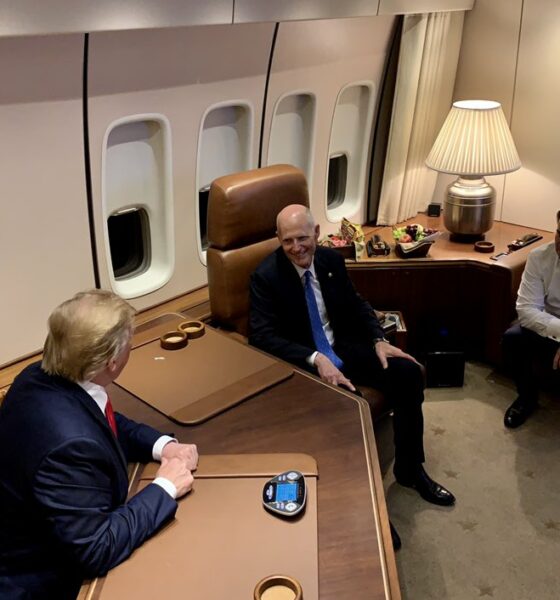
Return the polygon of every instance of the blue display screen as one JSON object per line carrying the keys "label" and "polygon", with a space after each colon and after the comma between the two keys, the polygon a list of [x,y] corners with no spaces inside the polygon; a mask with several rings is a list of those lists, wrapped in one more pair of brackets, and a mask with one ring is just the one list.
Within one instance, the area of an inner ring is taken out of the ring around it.
{"label": "blue display screen", "polygon": [[276,489],[276,502],[284,502],[295,501],[297,498],[297,484],[277,484]]}

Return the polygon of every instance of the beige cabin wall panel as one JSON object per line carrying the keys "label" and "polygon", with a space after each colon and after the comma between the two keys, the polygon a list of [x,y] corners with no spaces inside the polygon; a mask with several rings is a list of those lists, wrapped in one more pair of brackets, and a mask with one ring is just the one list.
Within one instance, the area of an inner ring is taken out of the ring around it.
{"label": "beige cabin wall panel", "polygon": [[235,0],[234,23],[240,23],[266,21],[286,21],[320,19],[331,19],[348,17],[377,16],[379,0],[330,0],[276,0],[272,3],[268,0]]}
{"label": "beige cabin wall panel", "polygon": [[507,176],[503,212],[503,219],[509,222],[551,231],[556,227],[556,213],[560,206],[560,112],[557,107],[560,94],[560,73],[557,60],[560,55],[560,4],[555,0],[535,0],[525,3],[520,40],[518,66],[512,120],[512,132],[522,163],[520,170]]}
{"label": "beige cabin wall panel", "polygon": [[161,114],[170,122],[172,142],[172,172],[175,249],[175,265],[172,277],[162,288],[131,301],[138,309],[150,307],[207,283],[206,269],[198,254],[196,208],[198,200],[196,185],[197,153],[201,123],[205,113],[212,105],[229,102],[246,102],[253,107],[253,128],[250,166],[256,167],[266,72],[274,24],[252,24],[246,25],[181,28],[161,30],[92,34],[90,38],[90,85],[89,104],[90,142],[95,225],[101,281],[104,287],[109,287],[108,264],[103,239],[101,171],[103,139],[107,128],[117,119],[136,114]]}
{"label": "beige cabin wall panel", "polygon": [[0,2],[0,36],[39,35],[45,34],[106,31],[231,23],[234,0],[159,0],[53,0],[18,0]]}
{"label": "beige cabin wall panel", "polygon": [[[501,102],[507,121],[511,123],[520,22],[521,18],[522,0],[476,0],[473,9],[465,13],[462,42],[455,84],[453,100],[480,99],[489,99]],[[496,189],[496,207],[495,218],[503,219],[504,187],[506,176],[487,177],[489,183]],[[433,198],[434,202],[442,202],[446,194],[446,187],[455,177],[439,173]]]}
{"label": "beige cabin wall panel", "polygon": [[[377,105],[380,83],[394,21],[394,16],[349,19],[280,23],[268,92],[263,153],[263,165],[267,158],[272,115],[278,99],[289,93],[309,93],[315,96],[316,108],[312,157],[312,173],[309,183],[311,208],[323,234],[334,232],[340,224],[328,222],[326,205],[326,192],[328,169],[328,157],[331,128],[338,95],[345,86],[355,83],[373,82],[374,117]],[[363,223],[366,215],[367,181],[366,177],[360,207],[355,213],[346,215],[351,220]]]}
{"label": "beige cabin wall panel", "polygon": [[379,15],[413,14],[465,10],[471,10],[476,0],[380,0],[379,9]]}
{"label": "beige cabin wall panel", "polygon": [[0,203],[0,279],[3,285],[0,300],[0,365],[40,350],[45,338],[47,317],[55,306],[78,291],[94,286],[85,185],[81,94],[82,79],[83,36],[53,36],[22,39],[0,39],[0,165],[0,177],[2,196]]}

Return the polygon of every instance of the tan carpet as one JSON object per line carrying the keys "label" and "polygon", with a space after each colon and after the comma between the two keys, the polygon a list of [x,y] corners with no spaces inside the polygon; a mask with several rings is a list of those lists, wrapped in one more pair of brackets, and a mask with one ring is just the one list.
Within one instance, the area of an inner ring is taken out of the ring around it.
{"label": "tan carpet", "polygon": [[403,548],[396,554],[403,599],[408,600],[462,599],[491,598],[496,600],[559,599],[560,593],[560,402],[541,396],[541,408],[523,427],[508,431],[503,424],[503,413],[516,396],[510,381],[493,373],[490,368],[480,364],[467,364],[464,388],[427,389],[425,405],[425,430],[426,468],[432,477],[448,487],[457,496],[457,505],[451,508],[435,507],[425,502],[413,491],[398,485],[394,480],[391,468],[386,471],[384,481],[390,516],[403,540]]}

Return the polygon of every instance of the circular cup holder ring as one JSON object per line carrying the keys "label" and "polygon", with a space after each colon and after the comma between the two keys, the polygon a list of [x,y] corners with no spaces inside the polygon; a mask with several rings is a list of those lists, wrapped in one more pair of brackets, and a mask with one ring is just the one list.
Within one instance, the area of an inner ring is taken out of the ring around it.
{"label": "circular cup holder ring", "polygon": [[170,350],[176,350],[185,347],[188,343],[188,336],[186,332],[180,331],[170,331],[163,334],[160,338],[160,344],[163,349]]}
{"label": "circular cup holder ring", "polygon": [[474,247],[475,251],[483,253],[489,253],[494,252],[495,248],[495,246],[492,242],[486,241],[479,241],[475,242]]}
{"label": "circular cup holder ring", "polygon": [[271,575],[258,582],[254,591],[254,600],[303,600],[303,591],[299,582],[295,579],[291,577],[283,575]]}
{"label": "circular cup holder ring", "polygon": [[195,339],[200,337],[204,335],[205,331],[205,325],[201,321],[193,320],[188,320],[180,323],[177,328],[179,332],[183,332],[191,339]]}

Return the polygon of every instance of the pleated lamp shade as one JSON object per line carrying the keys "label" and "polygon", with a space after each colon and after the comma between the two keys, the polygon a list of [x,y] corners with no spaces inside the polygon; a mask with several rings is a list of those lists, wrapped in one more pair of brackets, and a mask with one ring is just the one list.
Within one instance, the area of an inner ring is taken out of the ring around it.
{"label": "pleated lamp shade", "polygon": [[429,168],[444,173],[468,176],[478,176],[504,174],[519,169],[521,164],[514,142],[500,104],[494,101],[478,100],[467,100],[454,103],[426,160],[426,164]]}

